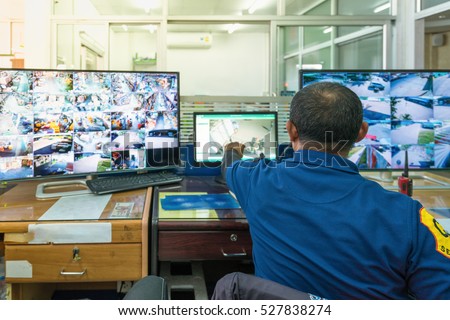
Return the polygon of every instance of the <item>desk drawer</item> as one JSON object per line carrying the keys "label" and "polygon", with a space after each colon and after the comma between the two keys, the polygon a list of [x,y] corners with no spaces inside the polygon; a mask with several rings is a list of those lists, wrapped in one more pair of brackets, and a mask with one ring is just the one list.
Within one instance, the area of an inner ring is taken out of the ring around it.
{"label": "desk drawer", "polygon": [[50,245],[6,245],[5,255],[7,266],[7,281],[12,282],[78,282],[101,281],[134,280],[141,278],[142,272],[142,250],[140,244],[114,244]]}
{"label": "desk drawer", "polygon": [[252,250],[251,239],[248,232],[235,232],[231,231],[209,232],[203,232],[199,231],[195,232],[160,231],[158,241],[158,256],[160,261],[181,260],[203,260],[238,259],[250,259]]}

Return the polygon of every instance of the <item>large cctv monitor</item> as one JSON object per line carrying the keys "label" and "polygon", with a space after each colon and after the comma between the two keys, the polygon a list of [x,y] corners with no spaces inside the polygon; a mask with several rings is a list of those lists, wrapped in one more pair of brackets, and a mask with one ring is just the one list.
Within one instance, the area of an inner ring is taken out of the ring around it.
{"label": "large cctv monitor", "polygon": [[179,74],[175,72],[136,72],[102,71],[13,69],[0,69],[0,181],[8,181],[41,178],[131,173],[171,167],[178,165],[179,135]]}
{"label": "large cctv monitor", "polygon": [[303,69],[300,73],[300,87],[304,87],[316,82],[328,81],[341,83],[356,93],[362,102],[364,119],[369,125],[369,130],[364,139],[356,144],[350,153],[349,158],[358,165],[359,169],[403,169],[405,165],[405,151],[408,150],[408,169],[450,169],[450,71],[412,70],[322,70],[307,71]]}
{"label": "large cctv monitor", "polygon": [[203,112],[201,113],[194,113],[194,159],[197,164],[208,166],[219,166],[223,157],[224,146],[231,142],[238,142],[245,145],[244,154],[243,159],[251,159],[260,157],[262,153],[266,159],[276,159],[277,155],[277,143],[278,139],[277,120],[277,112]]}

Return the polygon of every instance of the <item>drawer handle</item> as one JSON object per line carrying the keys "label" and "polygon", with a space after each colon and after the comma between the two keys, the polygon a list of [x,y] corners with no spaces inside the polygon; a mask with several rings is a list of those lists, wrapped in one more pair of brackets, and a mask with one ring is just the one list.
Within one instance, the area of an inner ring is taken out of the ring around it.
{"label": "drawer handle", "polygon": [[224,257],[238,257],[247,256],[247,254],[245,250],[246,249],[242,249],[243,252],[239,253],[227,253],[223,251],[225,250],[221,249],[221,251]]}
{"label": "drawer handle", "polygon": [[72,272],[64,271],[64,270],[63,268],[60,272],[60,275],[65,276],[81,276],[85,274],[86,274],[87,269],[85,269],[87,268],[83,269],[83,271],[77,272]]}

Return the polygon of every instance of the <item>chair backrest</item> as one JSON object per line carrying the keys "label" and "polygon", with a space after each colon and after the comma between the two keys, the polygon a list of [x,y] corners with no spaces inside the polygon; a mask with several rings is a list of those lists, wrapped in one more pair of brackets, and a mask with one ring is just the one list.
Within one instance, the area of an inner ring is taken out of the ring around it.
{"label": "chair backrest", "polygon": [[168,300],[168,294],[167,283],[165,279],[158,276],[150,275],[141,279],[134,283],[130,290],[124,296],[123,300]]}
{"label": "chair backrest", "polygon": [[252,275],[239,272],[233,272],[222,277],[216,284],[211,300],[319,300],[323,298],[291,288],[275,282]]}

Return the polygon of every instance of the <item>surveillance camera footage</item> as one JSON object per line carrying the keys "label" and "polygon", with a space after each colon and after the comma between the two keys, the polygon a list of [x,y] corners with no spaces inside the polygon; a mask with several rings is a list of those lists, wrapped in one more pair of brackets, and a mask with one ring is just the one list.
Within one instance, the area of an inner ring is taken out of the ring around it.
{"label": "surveillance camera footage", "polygon": [[[178,72],[142,72],[27,70],[1,69],[0,74],[0,181],[41,177],[51,175],[88,174],[126,170],[150,169],[153,159],[148,159],[156,147],[160,149],[178,147],[178,122],[179,76]],[[159,130],[160,135],[156,138],[155,130]]]}
{"label": "surveillance camera footage", "polygon": [[226,144],[232,142],[238,142],[244,145],[243,159],[247,159],[258,158],[262,152],[266,158],[275,159],[277,154],[277,117],[276,113],[270,112],[241,113],[237,112],[231,113],[194,113],[195,133],[196,135],[195,158],[197,162],[221,162],[223,155],[223,149]]}
{"label": "surveillance camera footage", "polygon": [[317,70],[315,71],[300,71],[300,82],[303,87],[315,82],[326,81],[337,82],[349,88],[357,94],[362,103],[364,121],[368,123],[369,129],[365,138],[355,144],[349,155],[349,159],[356,163],[360,169],[404,169],[405,151],[408,151],[408,168],[413,169],[450,169],[450,72],[416,71],[401,70],[397,71],[382,70],[360,71]]}

